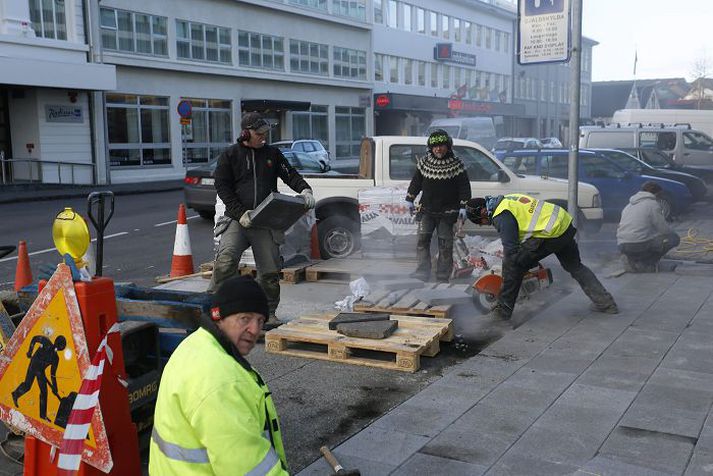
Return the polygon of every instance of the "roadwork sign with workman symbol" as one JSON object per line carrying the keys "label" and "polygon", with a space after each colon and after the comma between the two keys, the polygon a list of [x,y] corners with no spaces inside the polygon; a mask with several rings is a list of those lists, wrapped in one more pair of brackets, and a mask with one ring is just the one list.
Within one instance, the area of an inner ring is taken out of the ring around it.
{"label": "roadwork sign with workman symbol", "polygon": [[[70,270],[67,266],[61,265],[38,296],[0,355],[0,419],[16,429],[26,433],[56,447],[60,446],[65,428],[84,376],[91,365],[84,330]],[[90,465],[92,457],[100,466],[103,460],[111,457],[101,411],[97,409],[94,413],[85,444],[84,456]]]}

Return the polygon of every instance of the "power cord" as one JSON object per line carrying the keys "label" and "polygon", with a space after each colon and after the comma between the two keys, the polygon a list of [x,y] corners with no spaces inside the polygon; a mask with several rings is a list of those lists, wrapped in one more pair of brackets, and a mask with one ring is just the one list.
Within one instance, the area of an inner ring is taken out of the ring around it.
{"label": "power cord", "polygon": [[676,253],[708,253],[713,252],[713,239],[699,237],[698,230],[695,228],[689,228],[686,236],[681,239],[681,243],[676,250]]}

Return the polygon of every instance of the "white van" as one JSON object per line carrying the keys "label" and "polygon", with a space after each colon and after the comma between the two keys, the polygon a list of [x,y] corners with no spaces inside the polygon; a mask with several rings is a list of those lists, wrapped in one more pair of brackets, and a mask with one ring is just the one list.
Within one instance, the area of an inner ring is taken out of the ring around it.
{"label": "white van", "polygon": [[615,112],[612,119],[613,123],[625,124],[662,125],[690,124],[691,128],[700,131],[713,137],[713,110],[666,109],[622,109]]}
{"label": "white van", "polygon": [[427,130],[427,135],[436,129],[443,129],[453,138],[462,139],[478,143],[487,149],[491,149],[497,140],[493,119],[489,117],[465,117],[461,118],[454,118],[436,119],[432,121]]}
{"label": "white van", "polygon": [[702,165],[709,166],[713,165],[713,139],[705,133],[684,126],[668,127],[640,126],[623,126],[619,124],[605,127],[601,126],[580,126],[580,134],[579,147],[584,148],[610,148],[617,149],[654,148],[666,152],[678,163],[684,165]]}

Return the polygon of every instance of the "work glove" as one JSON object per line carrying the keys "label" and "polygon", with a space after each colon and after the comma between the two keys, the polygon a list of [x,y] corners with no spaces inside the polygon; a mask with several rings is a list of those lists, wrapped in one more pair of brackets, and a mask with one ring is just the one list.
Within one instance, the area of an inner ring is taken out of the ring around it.
{"label": "work glove", "polygon": [[465,208],[461,208],[458,213],[458,219],[459,219],[464,222],[465,222],[467,217]]}
{"label": "work glove", "polygon": [[240,219],[239,220],[240,225],[244,227],[245,228],[250,228],[252,223],[249,214],[252,210],[247,210],[249,211],[244,212]]}
{"label": "work glove", "polygon": [[414,203],[415,202],[409,201],[407,199],[406,204],[408,208],[410,216],[414,216],[416,212],[416,207]]}
{"label": "work glove", "polygon": [[305,202],[305,208],[308,209],[312,209],[316,206],[316,202],[311,189],[305,189],[300,193],[303,198]]}
{"label": "work glove", "polygon": [[214,227],[214,237],[218,237],[226,231],[230,224],[232,220],[229,216],[223,215],[217,221]]}

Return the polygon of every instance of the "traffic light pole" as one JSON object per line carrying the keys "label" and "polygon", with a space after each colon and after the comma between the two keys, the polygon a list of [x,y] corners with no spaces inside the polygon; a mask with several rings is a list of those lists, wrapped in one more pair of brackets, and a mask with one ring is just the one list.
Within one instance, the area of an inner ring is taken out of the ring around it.
{"label": "traffic light pole", "polygon": [[582,19],[582,0],[571,0],[572,26],[572,47],[570,69],[570,100],[569,123],[569,149],[568,172],[568,210],[572,217],[574,226],[578,226],[578,173],[579,133],[581,69]]}

